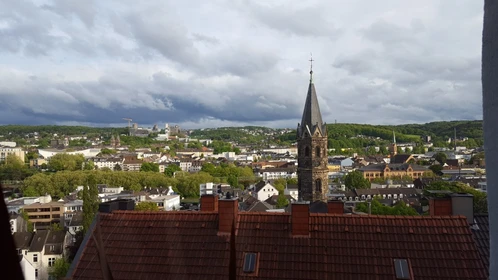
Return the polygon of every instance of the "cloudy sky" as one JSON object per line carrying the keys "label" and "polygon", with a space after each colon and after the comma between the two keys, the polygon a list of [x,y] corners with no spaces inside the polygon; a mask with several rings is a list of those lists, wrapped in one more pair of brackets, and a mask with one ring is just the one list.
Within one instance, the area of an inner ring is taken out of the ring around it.
{"label": "cloudy sky", "polygon": [[96,126],[127,125],[123,118],[130,118],[142,125],[171,123],[190,128],[241,125],[262,125],[274,127],[295,127],[301,116],[309,79],[309,57],[313,53],[314,79],[324,120],[329,121],[380,124],[417,123],[442,120],[482,119],[480,68],[483,4],[480,0],[414,1],[352,1],[321,1],[177,0],[120,1],[66,0],[41,1],[29,0],[0,0],[0,124],[79,124]]}

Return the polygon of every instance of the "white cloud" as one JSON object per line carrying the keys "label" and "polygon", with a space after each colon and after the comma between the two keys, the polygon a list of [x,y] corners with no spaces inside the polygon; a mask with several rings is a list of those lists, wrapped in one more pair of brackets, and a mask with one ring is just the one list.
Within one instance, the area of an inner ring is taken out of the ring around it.
{"label": "white cloud", "polygon": [[68,1],[22,0],[0,2],[0,119],[6,123],[79,123],[101,125],[121,123],[121,117],[130,117],[142,124],[171,122],[190,127],[255,124],[277,127],[294,127],[300,119],[307,89],[309,52],[313,52],[315,80],[322,113],[326,121],[392,124],[441,120],[481,118],[480,54],[482,22],[482,3],[470,0],[455,3],[431,1],[404,2],[394,1],[233,1],[145,1]]}

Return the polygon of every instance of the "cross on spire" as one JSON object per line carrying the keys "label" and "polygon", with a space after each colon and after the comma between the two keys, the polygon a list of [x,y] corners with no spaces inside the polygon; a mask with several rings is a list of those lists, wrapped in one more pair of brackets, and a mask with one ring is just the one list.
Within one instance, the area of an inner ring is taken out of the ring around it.
{"label": "cross on spire", "polygon": [[312,53],[310,53],[310,57],[311,55],[309,62],[310,60],[310,82],[314,81],[313,80],[312,78],[313,72],[312,68],[313,64],[313,60],[314,61],[312,57]]}

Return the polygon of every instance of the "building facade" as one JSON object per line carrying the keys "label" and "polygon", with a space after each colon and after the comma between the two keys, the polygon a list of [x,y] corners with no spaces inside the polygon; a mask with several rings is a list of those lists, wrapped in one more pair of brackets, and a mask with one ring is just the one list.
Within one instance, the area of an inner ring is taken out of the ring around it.
{"label": "building facade", "polygon": [[328,161],[327,148],[327,134],[326,125],[322,120],[315,88],[312,77],[314,71],[310,71],[310,81],[301,123],[297,126],[298,160],[298,181],[299,199],[306,201],[327,200],[328,188],[328,170],[327,165]]}
{"label": "building facade", "polygon": [[3,162],[9,155],[13,155],[17,157],[23,162],[24,162],[25,158],[25,152],[22,148],[16,147],[0,146],[0,162]]}

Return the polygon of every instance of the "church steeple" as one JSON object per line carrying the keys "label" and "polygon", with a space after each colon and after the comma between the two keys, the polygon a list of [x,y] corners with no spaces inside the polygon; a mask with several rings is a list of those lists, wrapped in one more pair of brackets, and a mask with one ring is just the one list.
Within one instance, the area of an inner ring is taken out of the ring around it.
{"label": "church steeple", "polygon": [[298,180],[299,200],[308,201],[327,201],[328,191],[328,170],[327,166],[328,160],[327,154],[328,150],[327,147],[328,142],[327,140],[326,125],[323,123],[313,80],[312,59],[310,59],[311,64],[310,79],[306,100],[302,117],[302,122],[298,124],[297,131],[298,161]]}
{"label": "church steeple", "polygon": [[316,92],[313,80],[313,76],[312,63],[314,61],[311,57],[310,62],[310,81],[309,85],[301,122],[298,126],[298,137],[303,137],[307,131],[309,135],[313,135],[318,128],[321,135],[326,135],[326,125],[323,123]]}

